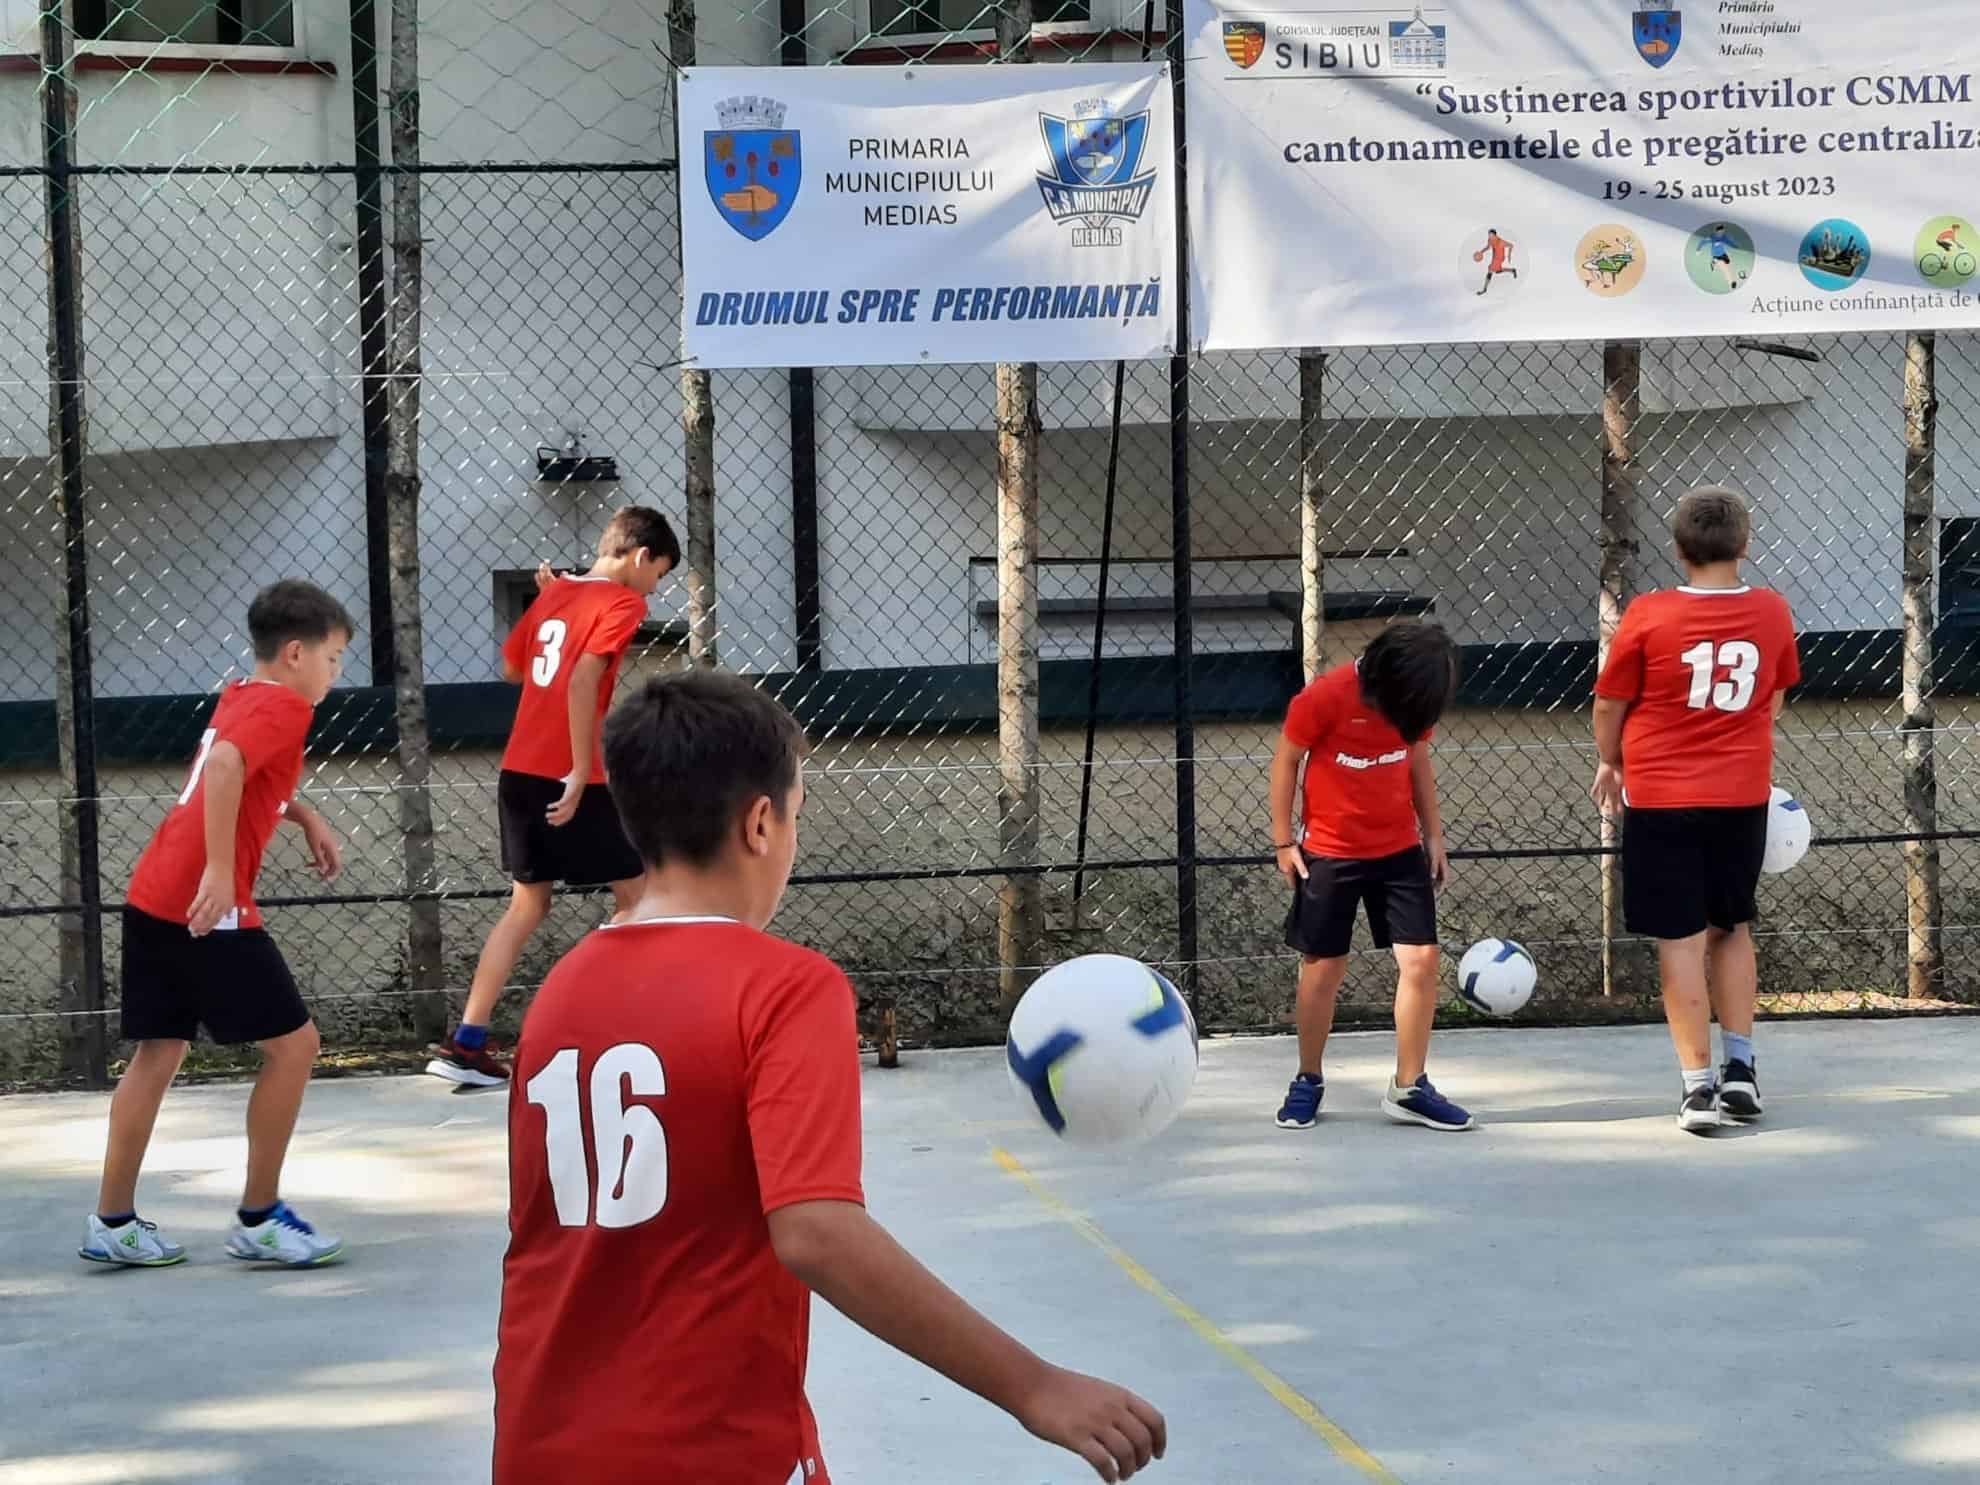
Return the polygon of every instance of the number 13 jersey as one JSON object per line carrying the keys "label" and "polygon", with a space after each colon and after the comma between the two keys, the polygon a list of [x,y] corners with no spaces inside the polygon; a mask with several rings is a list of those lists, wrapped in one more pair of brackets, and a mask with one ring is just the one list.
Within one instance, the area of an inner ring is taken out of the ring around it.
{"label": "number 13 jersey", "polygon": [[646,614],[645,598],[628,587],[602,577],[560,577],[539,594],[509,636],[503,648],[504,660],[522,676],[522,696],[500,768],[560,781],[573,771],[567,694],[572,670],[581,656],[594,653],[607,659],[597,698],[597,719],[588,784],[606,781],[599,738],[623,658]]}
{"label": "number 13 jersey", "polygon": [[1771,786],[1775,696],[1797,683],[1801,675],[1790,608],[1778,592],[1756,588],[1708,589],[1682,587],[1640,596],[1627,609],[1595,688],[1599,698],[1630,703],[1623,734],[1623,773],[1628,804],[1635,808],[1736,808],[1766,803]]}

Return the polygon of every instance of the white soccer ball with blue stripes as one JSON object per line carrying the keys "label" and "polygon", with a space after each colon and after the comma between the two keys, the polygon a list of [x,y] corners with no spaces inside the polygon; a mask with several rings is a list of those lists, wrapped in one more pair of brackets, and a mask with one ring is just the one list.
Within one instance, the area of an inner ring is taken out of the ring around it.
{"label": "white soccer ball with blue stripes", "polygon": [[1096,953],[1068,960],[1046,971],[1026,992],[1014,1010],[1007,1036],[1007,1067],[1024,1110],[1065,1141],[1085,1145],[1120,1145],[1148,1139],[1162,1132],[1179,1115],[1192,1090],[1198,1066],[1197,1029],[1186,1003],[1170,980],[1132,957]]}
{"label": "white soccer ball with blue stripes", "polygon": [[1800,862],[1809,849],[1812,837],[1812,823],[1804,805],[1788,791],[1777,786],[1771,789],[1767,837],[1762,869],[1765,874],[1782,874]]}
{"label": "white soccer ball with blue stripes", "polygon": [[1522,945],[1508,939],[1487,938],[1474,943],[1463,956],[1458,966],[1458,988],[1461,998],[1476,1009],[1493,1016],[1506,1017],[1515,1014],[1526,1005],[1534,991],[1537,979],[1537,967],[1531,955]]}

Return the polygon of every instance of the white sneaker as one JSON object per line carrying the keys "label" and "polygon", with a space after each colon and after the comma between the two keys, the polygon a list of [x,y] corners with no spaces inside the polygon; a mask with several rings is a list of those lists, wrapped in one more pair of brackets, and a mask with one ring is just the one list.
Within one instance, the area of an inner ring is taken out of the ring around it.
{"label": "white sneaker", "polygon": [[331,1262],[342,1254],[341,1240],[328,1234],[320,1234],[284,1203],[279,1203],[266,1221],[251,1227],[236,1223],[227,1241],[226,1250],[229,1256],[244,1261],[268,1263],[291,1267],[311,1267]]}
{"label": "white sneaker", "polygon": [[160,1267],[179,1264],[186,1259],[186,1248],[159,1235],[157,1225],[137,1218],[117,1228],[108,1227],[93,1212],[88,1219],[84,1244],[78,1251],[80,1257],[91,1262],[113,1265]]}

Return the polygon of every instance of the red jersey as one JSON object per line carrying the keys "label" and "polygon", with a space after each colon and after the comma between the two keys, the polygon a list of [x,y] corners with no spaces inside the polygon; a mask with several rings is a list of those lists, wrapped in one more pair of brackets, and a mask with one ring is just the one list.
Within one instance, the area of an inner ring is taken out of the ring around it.
{"label": "red jersey", "polygon": [[1283,731],[1287,739],[1306,752],[1304,813],[1300,841],[1307,853],[1336,859],[1371,860],[1396,854],[1422,843],[1410,785],[1410,746],[1392,724],[1362,699],[1357,667],[1348,663],[1319,676],[1296,696],[1288,708]]}
{"label": "red jersey", "polygon": [[186,783],[139,860],[127,893],[129,904],[152,917],[184,924],[206,865],[204,771],[213,748],[220,742],[232,743],[245,761],[245,774],[234,842],[234,913],[221,919],[220,929],[260,927],[262,919],[252,894],[265,849],[296,791],[303,769],[305,740],[314,713],[311,703],[296,691],[274,682],[242,679],[223,689],[202,737]]}
{"label": "red jersey", "polygon": [[537,597],[507,639],[502,653],[508,666],[522,675],[522,696],[500,768],[560,781],[573,771],[567,694],[571,670],[580,656],[593,653],[606,657],[606,668],[600,684],[589,783],[602,783],[605,777],[600,738],[622,660],[647,612],[644,597],[623,585],[602,577],[560,577]]}
{"label": "red jersey", "polygon": [[862,1201],[859,1067],[853,990],[826,958],[723,918],[645,921],[594,931],[556,965],[528,1009],[515,1060],[509,1115],[510,1221],[496,1359],[494,1485],[629,1480],[830,1485],[803,1387],[809,1340],[809,1292],[775,1257],[766,1216],[779,1207],[810,1200]]}
{"label": "red jersey", "polygon": [[1627,608],[1595,687],[1598,697],[1630,704],[1623,730],[1623,772],[1627,803],[1640,808],[1748,807],[1768,801],[1771,786],[1775,696],[1798,682],[1801,674],[1790,609],[1780,594],[1764,589],[1708,590],[1682,587],[1640,596]]}

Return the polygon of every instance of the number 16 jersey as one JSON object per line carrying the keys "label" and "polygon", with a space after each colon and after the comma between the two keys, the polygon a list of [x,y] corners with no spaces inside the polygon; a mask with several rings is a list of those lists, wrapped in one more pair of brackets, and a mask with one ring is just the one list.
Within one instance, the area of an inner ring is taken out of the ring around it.
{"label": "number 16 jersey", "polygon": [[1660,809],[1744,807],[1767,803],[1771,788],[1775,696],[1798,682],[1801,675],[1790,608],[1778,592],[1756,588],[1708,589],[1682,587],[1640,596],[1627,609],[1595,688],[1599,698],[1630,703],[1623,734],[1624,787],[1630,807]]}
{"label": "number 16 jersey", "polygon": [[599,688],[589,784],[606,781],[599,738],[623,658],[646,614],[645,598],[628,587],[602,577],[559,577],[536,598],[507,639],[503,651],[505,662],[522,676],[522,696],[500,768],[559,781],[573,772],[568,704],[569,681],[573,667],[584,654],[598,654],[608,661]]}

